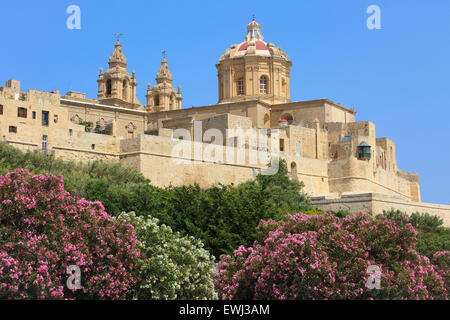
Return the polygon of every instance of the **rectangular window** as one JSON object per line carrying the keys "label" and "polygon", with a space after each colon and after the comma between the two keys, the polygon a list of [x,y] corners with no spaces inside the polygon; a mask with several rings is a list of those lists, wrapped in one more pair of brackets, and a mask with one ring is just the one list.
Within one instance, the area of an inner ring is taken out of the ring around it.
{"label": "rectangular window", "polygon": [[49,112],[47,111],[42,111],[42,125],[44,126],[48,126],[49,124]]}
{"label": "rectangular window", "polygon": [[42,140],[42,150],[43,154],[47,154],[47,136],[45,135],[43,135]]}
{"label": "rectangular window", "polygon": [[279,143],[280,141],[280,151],[283,152],[284,150],[284,146],[285,148],[284,143],[284,139],[280,139]]}
{"label": "rectangular window", "polygon": [[27,118],[27,109],[22,107],[19,107],[18,110],[18,117],[25,118]]}
{"label": "rectangular window", "polygon": [[72,136],[73,132],[73,130],[71,129],[69,129],[69,136]]}
{"label": "rectangular window", "polygon": [[237,85],[238,95],[244,95],[244,80],[245,79],[241,78],[239,80],[238,78]]}
{"label": "rectangular window", "polygon": [[300,142],[297,141],[296,144],[296,156],[299,157],[300,157]]}
{"label": "rectangular window", "polygon": [[32,113],[32,119],[36,119],[36,113],[34,110]]}
{"label": "rectangular window", "polygon": [[267,89],[267,78],[265,78],[264,76],[260,78],[260,93],[265,94],[269,93],[268,92]]}
{"label": "rectangular window", "polygon": [[3,115],[3,105],[0,105],[0,115]]}
{"label": "rectangular window", "polygon": [[13,126],[9,126],[9,132],[12,133],[17,133],[17,127]]}

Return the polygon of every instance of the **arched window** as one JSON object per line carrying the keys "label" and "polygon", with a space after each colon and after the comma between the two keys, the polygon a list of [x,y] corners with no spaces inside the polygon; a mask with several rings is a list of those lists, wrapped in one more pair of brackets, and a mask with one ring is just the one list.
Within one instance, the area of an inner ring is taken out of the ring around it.
{"label": "arched window", "polygon": [[266,127],[270,127],[270,116],[267,114],[265,114],[264,119],[264,126]]}
{"label": "arched window", "polygon": [[281,116],[281,120],[285,120],[289,123],[287,124],[292,124],[293,122],[293,116],[291,114],[287,113],[286,113]]}
{"label": "arched window", "polygon": [[106,82],[106,94],[109,95],[111,94],[112,88],[111,79],[108,79]]}
{"label": "arched window", "polygon": [[154,100],[154,104],[155,106],[159,106],[160,104],[160,100],[159,95],[155,95]]}
{"label": "arched window", "polygon": [[263,94],[267,94],[268,92],[268,80],[266,76],[262,76],[260,79],[260,93]]}
{"label": "arched window", "polygon": [[291,165],[291,177],[296,180],[298,179],[297,172],[297,166],[295,162],[292,162]]}
{"label": "arched window", "polygon": [[239,95],[243,95],[245,94],[244,83],[244,77],[243,79],[242,77],[237,80],[237,94]]}

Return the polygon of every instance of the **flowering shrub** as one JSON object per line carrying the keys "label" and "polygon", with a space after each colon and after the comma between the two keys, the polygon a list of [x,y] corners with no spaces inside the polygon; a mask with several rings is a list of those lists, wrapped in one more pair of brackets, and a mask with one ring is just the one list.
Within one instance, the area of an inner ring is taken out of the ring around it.
{"label": "flowering shrub", "polygon": [[[71,195],[65,191],[62,179],[49,174],[35,176],[23,169],[18,169],[0,178],[0,299],[46,299],[79,298],[115,299],[124,298],[127,292],[138,280],[133,272],[137,263],[140,253],[136,246],[137,242],[134,228],[124,221],[110,217],[105,211],[100,202],[90,202]],[[66,271],[69,265],[77,265],[81,270],[81,290],[71,291],[65,286],[69,276]]]}
{"label": "flowering shrub", "polygon": [[[285,221],[263,220],[258,227],[258,237],[251,248],[240,247],[231,255],[221,255],[216,285],[219,295],[223,299],[416,299],[448,299],[447,288],[442,270],[448,270],[448,255],[446,265],[435,267],[428,258],[417,253],[414,249],[417,233],[409,223],[398,223],[383,216],[374,217],[364,214],[339,218],[331,214],[315,215],[296,214],[288,216]],[[380,289],[370,289],[365,286],[369,279],[367,268],[371,265],[376,265],[381,269]]]}
{"label": "flowering shrub", "polygon": [[154,218],[137,217],[134,212],[130,213],[122,213],[119,217],[125,219],[135,226],[138,239],[138,245],[145,255],[140,262],[138,270],[142,278],[135,292],[135,297],[139,299],[183,299],[187,300],[202,299],[217,299],[214,286],[214,281],[216,270],[213,257],[204,249],[201,241],[191,237],[183,237],[178,233],[174,233],[170,227],[164,225],[158,226],[158,220]]}
{"label": "flowering shrub", "polygon": [[440,271],[444,278],[446,285],[447,288],[450,288],[450,251],[441,251],[435,253],[431,261]]}

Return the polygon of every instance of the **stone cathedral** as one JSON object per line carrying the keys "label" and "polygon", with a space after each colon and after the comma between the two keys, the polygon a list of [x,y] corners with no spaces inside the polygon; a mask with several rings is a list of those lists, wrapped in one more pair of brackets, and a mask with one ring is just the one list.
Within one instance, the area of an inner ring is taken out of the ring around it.
{"label": "stone cathedral", "polygon": [[[7,80],[5,86],[0,88],[0,141],[23,150],[38,150],[49,156],[78,161],[120,161],[137,169],[156,186],[180,185],[197,183],[204,188],[218,183],[237,184],[252,179],[269,166],[267,161],[254,161],[246,154],[238,161],[239,151],[262,151],[286,160],[291,178],[303,181],[307,192],[315,205],[325,210],[343,210],[368,212],[374,214],[394,208],[409,212],[428,212],[442,217],[446,225],[450,226],[450,205],[422,203],[418,174],[403,171],[398,167],[395,142],[385,137],[377,137],[375,124],[369,121],[356,121],[356,111],[326,99],[306,101],[290,101],[291,60],[281,47],[264,40],[260,24],[253,20],[247,26],[243,41],[230,46],[218,59],[217,70],[218,100],[216,104],[198,107],[182,108],[183,97],[180,85],[175,88],[176,79],[170,70],[168,61],[164,57],[154,82],[147,83],[147,93],[141,103],[137,96],[138,77],[135,71],[128,72],[128,63],[119,40],[115,43],[106,72],[101,67],[97,78],[98,90],[96,99],[89,98],[83,93],[71,91],[62,96],[58,90],[50,92],[32,90],[20,91],[20,80]],[[250,129],[267,139],[268,143],[261,147],[259,139],[256,146],[246,134]],[[204,158],[205,151],[215,156]]]}

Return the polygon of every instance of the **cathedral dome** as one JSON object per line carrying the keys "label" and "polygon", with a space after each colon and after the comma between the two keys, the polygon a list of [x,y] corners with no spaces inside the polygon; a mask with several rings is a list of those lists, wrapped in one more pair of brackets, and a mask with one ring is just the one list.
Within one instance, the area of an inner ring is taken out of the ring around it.
{"label": "cathedral dome", "polygon": [[267,47],[266,43],[260,40],[255,40],[257,41],[246,41],[242,43],[238,46],[238,49],[234,56],[234,58],[239,58],[246,55],[247,53],[256,55],[261,56],[265,56],[270,57],[271,55]]}
{"label": "cathedral dome", "polygon": [[219,103],[250,100],[260,100],[271,104],[286,103],[290,101],[289,97],[290,77],[290,68],[292,64],[287,55],[282,50],[280,46],[276,47],[274,43],[265,42],[261,32],[261,25],[253,19],[251,22],[246,25],[246,34],[242,43],[234,44],[219,58],[219,62],[216,66],[218,73]]}
{"label": "cathedral dome", "polygon": [[247,33],[244,39],[244,41],[237,45],[232,45],[230,49],[227,49],[225,54],[220,57],[220,61],[227,59],[234,59],[241,58],[247,56],[272,57],[279,57],[285,60],[289,60],[287,56],[284,52],[282,52],[280,47],[275,47],[274,43],[268,43],[262,40],[264,39],[261,33],[261,25],[253,19],[247,26]]}
{"label": "cathedral dome", "polygon": [[247,26],[247,34],[244,40],[246,40],[237,46],[237,50],[234,55],[234,58],[239,58],[248,54],[253,54],[253,55],[270,57],[271,55],[268,49],[267,44],[263,41],[263,37],[260,31],[262,26],[253,19]]}

